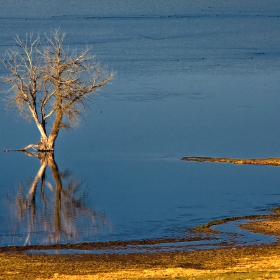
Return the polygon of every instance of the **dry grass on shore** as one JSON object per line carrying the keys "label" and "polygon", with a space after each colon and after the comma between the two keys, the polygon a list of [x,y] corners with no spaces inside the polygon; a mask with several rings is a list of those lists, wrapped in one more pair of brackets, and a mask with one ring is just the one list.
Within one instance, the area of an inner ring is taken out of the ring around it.
{"label": "dry grass on shore", "polygon": [[48,255],[42,256],[19,254],[1,254],[0,259],[0,279],[106,279],[280,279],[280,244],[266,245],[255,247],[248,247],[225,249],[205,250],[188,253],[168,253],[146,254],[110,255]]}

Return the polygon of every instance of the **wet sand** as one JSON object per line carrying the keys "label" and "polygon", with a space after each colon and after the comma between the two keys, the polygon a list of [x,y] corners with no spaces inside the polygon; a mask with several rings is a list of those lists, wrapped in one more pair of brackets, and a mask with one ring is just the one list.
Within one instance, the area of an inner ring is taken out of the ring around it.
{"label": "wet sand", "polygon": [[243,229],[251,231],[256,233],[260,233],[279,237],[280,235],[280,217],[278,216],[274,216],[276,217],[270,217],[270,218],[259,221],[252,221],[244,224],[240,226]]}

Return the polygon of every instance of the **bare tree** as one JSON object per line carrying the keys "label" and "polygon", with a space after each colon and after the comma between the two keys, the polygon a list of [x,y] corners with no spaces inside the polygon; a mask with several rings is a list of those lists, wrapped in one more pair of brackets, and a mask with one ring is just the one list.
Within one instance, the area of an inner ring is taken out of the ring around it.
{"label": "bare tree", "polygon": [[[21,115],[34,121],[41,135],[39,144],[31,144],[22,149],[36,148],[40,151],[53,151],[55,142],[61,128],[70,128],[74,126],[80,118],[84,110],[88,108],[89,102],[99,89],[109,82],[113,77],[113,73],[109,73],[100,67],[99,63],[95,62],[94,57],[89,54],[90,48],[88,47],[82,52],[71,52],[63,47],[63,43],[65,34],[60,34],[57,29],[49,36],[45,34],[45,42],[42,42],[39,35],[35,37],[32,34],[26,35],[25,40],[16,35],[15,40],[21,51],[9,49],[6,53],[5,58],[0,61],[9,72],[7,76],[1,78],[1,84],[9,84],[8,97],[8,107],[13,105],[20,111]],[[47,128],[47,123],[52,125]]]}

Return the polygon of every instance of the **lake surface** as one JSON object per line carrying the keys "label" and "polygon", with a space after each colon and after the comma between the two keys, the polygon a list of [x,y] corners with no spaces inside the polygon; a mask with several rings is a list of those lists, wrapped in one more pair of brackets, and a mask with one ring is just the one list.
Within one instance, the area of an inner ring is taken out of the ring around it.
{"label": "lake surface", "polygon": [[[13,36],[17,34],[24,37],[26,33],[44,33],[57,28],[66,33],[65,43],[71,49],[82,49],[92,44],[92,52],[101,63],[116,72],[114,80],[102,90],[78,129],[61,132],[56,143],[55,162],[63,187],[58,191],[57,181],[53,178],[54,170],[47,167],[43,186],[38,180],[36,191],[30,197],[30,191],[41,167],[40,160],[18,153],[0,153],[0,246],[13,245],[148,239],[183,236],[187,230],[212,220],[227,217],[269,213],[269,209],[279,205],[280,191],[280,167],[264,166],[242,166],[227,164],[185,162],[180,160],[184,156],[202,156],[243,158],[280,157],[280,109],[280,35],[280,1],[271,1],[88,1],[43,1],[1,1],[0,22],[0,52],[3,56],[6,49],[16,47]],[[15,111],[5,111],[4,94],[0,104],[0,149],[16,149],[39,141],[39,134],[34,124],[23,121]],[[58,197],[61,201],[61,207],[56,206]],[[2,66],[0,75],[6,74]]]}

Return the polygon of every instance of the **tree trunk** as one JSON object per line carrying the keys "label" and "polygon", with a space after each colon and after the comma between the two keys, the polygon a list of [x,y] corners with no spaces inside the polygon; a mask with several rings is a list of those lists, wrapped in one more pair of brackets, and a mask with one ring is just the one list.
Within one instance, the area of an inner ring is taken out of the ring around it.
{"label": "tree trunk", "polygon": [[54,122],[53,125],[51,133],[50,133],[48,137],[45,132],[45,128],[43,126],[43,134],[41,131],[39,126],[37,125],[39,130],[41,133],[41,140],[38,144],[38,150],[41,151],[47,152],[50,151],[54,151],[54,147],[55,141],[59,133],[61,127],[61,123],[63,115],[63,112],[61,108],[58,108],[56,112],[56,117]]}
{"label": "tree trunk", "polygon": [[54,151],[54,145],[55,139],[53,137],[49,137],[45,136],[47,137],[41,137],[41,141],[38,144],[38,150],[43,152],[43,151],[45,152]]}

